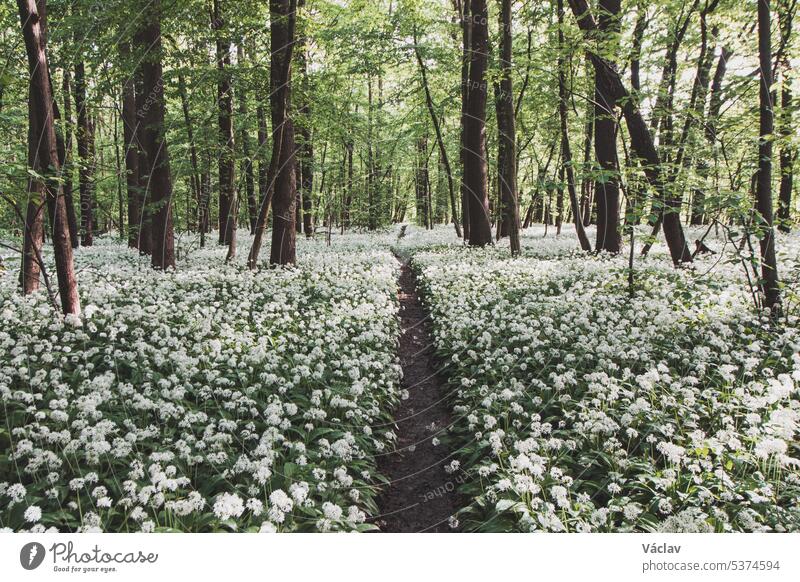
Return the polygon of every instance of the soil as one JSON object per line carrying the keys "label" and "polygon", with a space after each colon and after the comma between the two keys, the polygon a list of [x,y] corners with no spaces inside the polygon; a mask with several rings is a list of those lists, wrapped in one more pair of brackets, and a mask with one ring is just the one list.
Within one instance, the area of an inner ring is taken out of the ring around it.
{"label": "soil", "polygon": [[397,441],[395,450],[381,455],[378,460],[380,471],[391,480],[377,501],[382,512],[373,519],[383,532],[453,532],[448,519],[460,508],[456,475],[447,474],[444,468],[452,459],[451,452],[443,442],[434,447],[433,438],[443,439],[450,424],[450,412],[447,401],[445,384],[437,374],[429,318],[417,295],[415,274],[402,260],[398,291],[401,327],[399,356],[403,371],[402,388],[408,391],[408,398],[402,401],[395,412]]}

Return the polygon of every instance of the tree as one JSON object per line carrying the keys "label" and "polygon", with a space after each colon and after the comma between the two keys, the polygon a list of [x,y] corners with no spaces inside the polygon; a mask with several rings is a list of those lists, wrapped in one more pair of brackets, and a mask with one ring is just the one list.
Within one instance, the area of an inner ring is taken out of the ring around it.
{"label": "tree", "polygon": [[[79,180],[81,217],[81,246],[91,246],[93,242],[94,220],[94,170],[95,162],[94,139],[94,132],[87,107],[85,68],[83,60],[79,58],[75,64],[74,81],[74,95],[77,119],[77,136],[79,167]],[[76,32],[76,43],[80,40]]]}
{"label": "tree", "polygon": [[147,0],[141,15],[136,35],[136,44],[143,52],[141,64],[142,91],[141,99],[137,98],[137,116],[141,130],[141,148],[140,171],[147,183],[149,213],[152,224],[151,241],[152,245],[151,264],[155,269],[165,269],[175,266],[174,239],[172,211],[172,185],[165,129],[165,113],[164,84],[162,71],[161,18],[161,0]]}
{"label": "tree", "polygon": [[469,221],[469,245],[474,246],[484,246],[492,242],[488,194],[488,171],[485,122],[486,118],[487,86],[486,74],[488,59],[488,12],[485,0],[471,0],[469,17],[471,33],[469,68],[464,123],[463,184],[467,193]]}
{"label": "tree", "polygon": [[[73,181],[71,169],[72,155],[71,84],[71,77],[68,69],[64,69],[63,73],[62,86],[64,109],[63,122],[64,120],[63,140],[56,134],[58,153],[63,175],[63,189],[71,242],[71,246],[76,249],[79,245],[78,228],[73,199]],[[54,116],[57,120],[59,117],[55,95],[54,100]]]}
{"label": "tree", "polygon": [[225,22],[220,5],[221,0],[213,0],[212,28],[215,32],[217,77],[217,89],[219,140],[218,170],[219,174],[219,244],[228,245],[227,261],[235,257],[236,247],[236,232],[238,211],[235,185],[235,160],[233,122],[233,97],[230,79],[230,44],[225,27]]}
{"label": "tree", "polygon": [[780,11],[780,19],[781,41],[783,48],[780,55],[780,65],[782,78],[781,89],[781,108],[780,126],[781,148],[779,156],[780,171],[779,204],[777,216],[779,229],[784,232],[790,232],[792,221],[791,214],[793,183],[793,168],[797,156],[795,148],[792,143],[792,137],[794,133],[793,114],[793,104],[791,80],[791,61],[789,57],[789,52],[794,12],[797,6],[797,0],[780,0],[778,4]]}
{"label": "tree", "polygon": [[760,79],[759,136],[758,157],[759,161],[756,182],[756,210],[760,216],[762,234],[760,238],[761,264],[761,288],[764,300],[764,306],[770,309],[773,318],[777,318],[781,312],[781,301],[775,247],[773,224],[772,191],[772,136],[774,128],[773,107],[771,91],[772,83],[770,0],[758,0],[758,39]]}
{"label": "tree", "polygon": [[426,107],[430,116],[440,154],[441,163],[446,176],[453,224],[457,237],[462,238],[461,226],[459,225],[452,170],[443,137],[440,124],[439,119],[436,113],[428,82],[427,69],[421,55],[419,48],[416,25],[413,30],[414,50],[421,77],[422,86],[425,94]]}
{"label": "tree", "polygon": [[509,235],[511,254],[516,256],[521,252],[519,231],[520,227],[517,188],[516,137],[511,65],[512,53],[512,27],[511,0],[500,0],[501,6],[499,21],[501,35],[500,54],[500,65],[499,98],[497,106],[498,138],[498,174],[502,218],[501,233]]}
{"label": "tree", "polygon": [[35,291],[38,286],[41,263],[43,208],[47,199],[52,200],[53,209],[52,234],[59,292],[62,310],[64,314],[80,315],[81,310],[74,267],[65,199],[61,185],[58,179],[59,163],[57,148],[45,29],[46,0],[17,0],[27,57],[29,73],[29,105],[28,162],[30,167],[37,175],[29,180],[29,196],[25,224],[23,264],[23,292],[28,293]]}
{"label": "tree", "polygon": [[[595,154],[601,173],[595,184],[595,196],[597,212],[596,250],[617,254],[620,250],[621,239],[619,231],[619,169],[617,163],[616,130],[616,100],[604,90],[604,80],[600,74],[595,76],[595,97],[594,132]],[[599,0],[598,29],[606,44],[614,43],[620,27],[619,20],[621,0]]]}
{"label": "tree", "polygon": [[575,179],[568,130],[568,105],[566,64],[563,52],[565,48],[562,28],[564,23],[564,17],[563,0],[558,0],[557,6],[558,16],[558,41],[559,45],[558,62],[559,104],[559,115],[561,135],[562,164],[565,169],[568,190],[572,211],[572,216],[580,246],[585,251],[591,251],[592,247],[584,228],[575,185]]}
{"label": "tree", "polygon": [[[302,84],[302,89],[300,93],[300,103],[297,109],[299,123],[297,128],[298,142],[298,157],[297,166],[299,170],[299,179],[296,179],[299,199],[302,205],[302,228],[307,238],[312,238],[314,231],[313,198],[314,172],[314,150],[311,124],[312,124],[310,97],[311,88],[308,73],[305,37],[306,33],[305,25],[298,38],[296,53]],[[305,0],[298,0],[298,7],[301,11],[305,6]],[[297,229],[301,226],[298,220]]]}
{"label": "tree", "polygon": [[[124,156],[126,171],[127,206],[128,218],[128,246],[132,248],[139,248],[141,209],[139,178],[139,151],[137,129],[138,131],[138,122],[136,114],[136,101],[134,75],[130,74],[125,78],[122,89],[122,111]],[[123,61],[130,58],[130,46],[126,41],[120,44],[120,51]]]}
{"label": "tree", "polygon": [[248,259],[248,265],[251,270],[256,268],[270,205],[274,200],[272,239],[270,263],[282,265],[294,264],[296,252],[295,214],[296,188],[294,129],[289,108],[291,93],[291,65],[295,34],[296,0],[270,0],[271,53],[270,74],[270,103],[272,122],[272,156],[268,172],[268,189],[265,197],[261,202],[256,230]]}
{"label": "tree", "polygon": [[[253,160],[250,143],[250,136],[247,124],[248,122],[248,116],[247,93],[245,89],[244,83],[241,83],[238,93],[240,124],[240,140],[242,156],[241,169],[241,174],[244,175],[244,181],[248,215],[250,230],[250,234],[254,233],[257,220],[257,203],[255,195],[255,178],[253,170]],[[244,65],[245,61],[244,50],[241,44],[237,45],[237,64],[241,69]]]}

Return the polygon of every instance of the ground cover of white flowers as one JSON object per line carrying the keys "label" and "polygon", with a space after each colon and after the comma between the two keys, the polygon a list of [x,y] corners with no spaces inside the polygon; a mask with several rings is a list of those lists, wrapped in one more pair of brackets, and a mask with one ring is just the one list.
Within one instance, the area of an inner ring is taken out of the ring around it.
{"label": "ground cover of white flowers", "polygon": [[472,501],[458,515],[465,531],[800,531],[800,358],[796,292],[800,238],[784,236],[778,239],[780,275],[786,282],[787,324],[771,332],[766,319],[755,314],[742,266],[731,245],[713,235],[706,241],[718,254],[698,260],[693,269],[674,270],[661,245],[644,261],[636,255],[635,294],[629,295],[626,257],[588,257],[575,251],[575,238],[568,232],[557,238],[537,227],[523,237],[524,257],[511,260],[507,248],[461,249],[443,229],[431,235],[415,229],[397,245],[398,251],[411,257],[433,325],[437,353],[450,380],[454,412],[451,449],[459,453],[449,468],[469,475],[464,491]]}
{"label": "ground cover of white flowers", "polygon": [[[197,249],[195,241],[183,241],[176,273],[154,273],[134,252],[108,238],[75,253],[84,317],[80,324],[57,317],[43,293],[23,298],[17,290],[17,265],[7,256],[0,284],[0,529],[19,531],[220,531],[288,531],[367,530],[366,515],[377,513],[375,498],[380,481],[374,455],[391,446],[390,413],[398,399],[396,264],[386,245],[375,245],[376,238],[352,235],[327,248],[324,241],[299,241],[298,269],[246,271],[241,256],[235,265],[223,265],[223,248]],[[240,235],[240,249],[249,249],[249,241]]]}

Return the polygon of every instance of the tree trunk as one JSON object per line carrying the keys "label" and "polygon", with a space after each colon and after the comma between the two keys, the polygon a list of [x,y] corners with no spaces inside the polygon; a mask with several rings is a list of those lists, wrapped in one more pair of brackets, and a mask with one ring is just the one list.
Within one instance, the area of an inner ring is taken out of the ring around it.
{"label": "tree trunk", "polygon": [[423,135],[417,139],[416,146],[416,160],[415,183],[416,207],[417,224],[426,228],[430,228],[430,210],[428,207],[429,198],[428,193],[428,159],[427,136]]}
{"label": "tree trunk", "polygon": [[172,186],[165,130],[165,102],[161,58],[161,0],[152,0],[143,12],[136,40],[139,47],[146,50],[146,55],[141,62],[142,84],[142,105],[136,110],[141,130],[140,135],[141,147],[145,162],[144,166],[140,165],[140,173],[143,169],[148,185],[152,252],[151,263],[154,268],[163,270],[175,266],[173,219],[172,214]]}
{"label": "tree trunk", "polygon": [[593,197],[592,187],[593,183],[590,177],[590,173],[592,168],[592,157],[594,126],[594,105],[591,100],[587,99],[586,108],[586,116],[584,136],[583,161],[583,176],[581,184],[581,201],[582,221],[584,226],[589,226],[592,221]]}
{"label": "tree trunk", "polygon": [[[716,129],[721,108],[723,102],[722,85],[726,70],[727,62],[732,55],[732,51],[723,45],[711,86],[708,112],[705,118],[705,129],[704,133],[706,141],[711,148],[715,148],[716,136]],[[706,212],[705,203],[705,194],[702,186],[693,191],[690,223],[694,225],[704,224]],[[697,170],[702,185],[708,180],[709,166],[705,158],[700,157]]]}
{"label": "tree trunk", "polygon": [[779,201],[777,216],[778,220],[778,228],[783,232],[790,233],[792,225],[792,218],[791,214],[793,183],[793,168],[796,157],[796,151],[791,139],[794,133],[793,116],[793,104],[791,84],[791,63],[788,55],[790,38],[792,30],[793,11],[786,0],[779,5],[784,9],[780,12],[781,34],[781,42],[786,48],[784,52],[781,64],[782,83],[781,88],[781,109],[780,126],[781,148],[779,156],[780,172]]}
{"label": "tree trunk", "polygon": [[[594,118],[595,140],[595,155],[602,174],[600,179],[595,181],[595,197],[597,205],[597,213],[596,250],[619,254],[621,241],[619,230],[619,169],[617,165],[616,144],[616,110],[614,98],[603,90],[603,79],[599,76],[595,78],[595,113]],[[620,0],[599,0],[599,12],[598,27],[606,44],[617,44],[615,39],[619,32],[620,26],[619,22]],[[616,51],[607,50],[611,55]]]}
{"label": "tree trunk", "polygon": [[[185,79],[183,75],[179,73],[178,78],[178,87],[186,129],[189,147],[192,172],[190,176],[190,181],[192,196],[197,206],[196,214],[198,218],[198,231],[201,227],[202,219],[200,215],[201,199],[201,178],[199,168],[196,144],[195,142],[193,125],[189,107],[189,102]],[[190,222],[190,213],[187,211],[187,223]]]}
{"label": "tree trunk", "polygon": [[758,0],[758,37],[760,72],[760,115],[758,156],[759,160],[756,189],[756,209],[760,215],[763,232],[760,238],[762,290],[764,306],[770,309],[773,319],[779,317],[781,310],[781,303],[773,227],[773,217],[771,184],[772,156],[772,137],[774,125],[771,91],[772,83],[770,7],[770,0]]}
{"label": "tree trunk", "polygon": [[[64,135],[59,152],[59,157],[62,164],[63,190],[71,242],[71,246],[76,249],[79,245],[79,232],[73,198],[72,153],[72,134],[71,101],[72,94],[71,87],[71,78],[69,70],[65,68],[63,72],[62,90],[64,102]],[[58,112],[54,100],[54,114],[58,119]]]}
{"label": "tree trunk", "polygon": [[564,19],[563,0],[559,0],[557,5],[559,26],[558,33],[559,54],[558,61],[559,105],[559,112],[561,136],[562,163],[565,168],[568,192],[572,210],[572,217],[581,249],[585,251],[592,251],[591,245],[585,230],[583,223],[575,185],[575,179],[568,133],[568,109],[567,74],[564,56],[564,41],[562,28]]}
{"label": "tree trunk", "polygon": [[[25,268],[36,264],[35,276],[38,287],[41,235],[35,231],[42,228],[42,215],[45,202],[43,196],[53,199],[53,215],[52,234],[59,292],[62,310],[66,314],[80,315],[80,304],[73,262],[73,256],[65,200],[61,186],[57,178],[59,168],[53,107],[43,21],[46,1],[24,0],[17,0],[29,68],[29,164],[36,173],[48,177],[43,180],[30,179],[31,190],[28,205],[28,217],[35,219],[31,222],[26,219],[23,263]],[[33,272],[24,271],[25,292],[30,292],[29,285],[32,281]]]}
{"label": "tree trunk", "polygon": [[[133,75],[127,78],[123,84],[122,95],[123,138],[125,152],[128,222],[128,246],[132,248],[138,248],[141,216],[139,178],[139,145],[138,145],[135,86]],[[120,49],[123,58],[130,58],[130,50],[126,44],[121,44]]]}
{"label": "tree trunk", "polygon": [[[298,114],[300,122],[297,128],[297,133],[299,138],[298,149],[299,159],[297,163],[300,170],[300,179],[297,184],[299,195],[302,205],[302,229],[307,238],[311,238],[314,232],[313,211],[314,153],[311,123],[310,89],[308,77],[306,49],[303,33],[298,40],[297,53],[297,58],[302,80],[301,104],[298,108]],[[299,0],[298,5],[301,9],[305,3],[304,0]]]}
{"label": "tree trunk", "polygon": [[75,66],[75,75],[74,94],[77,117],[77,137],[79,164],[79,179],[81,218],[81,246],[91,246],[93,242],[94,218],[93,189],[95,158],[94,153],[94,136],[86,105],[86,88],[85,69],[83,61],[79,60]]}
{"label": "tree trunk", "polygon": [[461,125],[459,155],[461,170],[461,188],[460,186],[462,224],[464,240],[468,241],[470,237],[469,196],[466,179],[466,153],[467,149],[466,134],[469,99],[470,95],[469,86],[469,75],[472,45],[472,35],[471,0],[456,0],[459,8],[459,16],[462,32],[462,56],[461,79]]}
{"label": "tree trunk", "polygon": [[488,58],[488,16],[486,0],[471,0],[470,16],[472,33],[467,94],[466,116],[464,120],[464,183],[468,196],[468,208],[470,229],[469,242],[470,246],[484,246],[492,242],[488,194],[488,174],[485,121],[486,117],[487,85],[486,73]]}
{"label": "tree trunk", "polygon": [[257,109],[258,137],[258,158],[259,162],[258,173],[258,184],[259,210],[265,199],[268,188],[268,179],[269,157],[267,156],[268,136],[268,130],[266,120],[266,114],[264,106],[259,98]]}
{"label": "tree trunk", "polygon": [[421,75],[423,88],[425,94],[426,104],[434,129],[437,142],[439,149],[441,162],[445,172],[447,180],[450,205],[453,221],[453,225],[458,237],[462,239],[462,233],[461,226],[459,225],[455,194],[454,183],[451,166],[442,135],[440,123],[435,111],[434,105],[428,84],[427,73],[427,69],[421,56],[418,45],[416,28],[414,28],[414,44],[415,54]]}
{"label": "tree trunk", "polygon": [[260,209],[255,235],[248,259],[248,268],[256,269],[269,209],[274,197],[272,239],[270,263],[283,265],[295,263],[295,215],[294,208],[296,193],[294,128],[289,112],[291,68],[292,55],[295,32],[296,0],[270,0],[271,54],[270,79],[270,97],[273,145],[272,156],[268,173],[268,190]]}
{"label": "tree trunk", "polygon": [[511,255],[517,255],[521,252],[520,243],[519,203],[517,193],[516,133],[511,64],[512,56],[512,27],[511,0],[501,0],[501,8],[499,16],[499,23],[501,32],[500,55],[501,74],[499,84],[499,101],[497,107],[498,135],[498,178],[501,208],[502,231],[509,235]]}
{"label": "tree trunk", "polygon": [[[682,195],[678,181],[682,170],[687,172],[691,165],[691,157],[687,152],[689,135],[693,125],[699,120],[701,124],[705,100],[708,91],[709,75],[712,64],[713,54],[708,48],[708,37],[707,16],[715,9],[717,2],[713,1],[706,4],[700,14],[701,34],[701,44],[697,64],[697,68],[683,128],[678,143],[678,148],[672,169],[667,171],[669,183],[673,184],[673,188],[677,193],[675,198],[679,205],[682,205]],[[647,254],[652,243],[660,230],[664,215],[660,214],[652,230],[651,239],[643,249],[643,254]],[[672,146],[672,112],[664,116],[669,118],[669,145]],[[715,28],[711,36],[716,37],[717,32]]]}
{"label": "tree trunk", "polygon": [[230,43],[227,37],[226,23],[220,5],[221,0],[214,0],[211,25],[215,35],[216,51],[218,113],[218,141],[219,151],[218,164],[219,186],[219,244],[228,246],[227,262],[235,256],[236,248],[236,235],[238,202],[235,187],[235,149],[233,126],[233,98],[230,80]]}
{"label": "tree trunk", "polygon": [[[599,55],[590,52],[589,55],[595,69],[595,76],[601,80],[601,92],[621,106],[631,140],[631,144],[634,151],[644,164],[648,181],[665,202],[664,232],[674,265],[692,261],[680,221],[679,207],[669,191],[670,186],[664,183],[659,155],[635,99],[623,85],[619,74],[611,64]],[[593,36],[598,29],[597,25],[590,11],[586,0],[568,0],[580,28],[586,36]]]}

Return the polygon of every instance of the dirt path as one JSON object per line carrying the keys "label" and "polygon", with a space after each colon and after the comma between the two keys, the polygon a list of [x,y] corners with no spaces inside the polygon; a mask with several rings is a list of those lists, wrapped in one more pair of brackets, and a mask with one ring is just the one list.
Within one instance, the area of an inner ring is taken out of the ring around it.
{"label": "dirt path", "polygon": [[409,397],[401,402],[395,413],[398,438],[395,450],[379,457],[379,466],[382,473],[390,479],[390,484],[377,501],[382,512],[374,520],[383,532],[437,532],[454,531],[447,522],[459,507],[456,490],[459,485],[456,475],[447,474],[443,467],[453,459],[445,444],[434,445],[434,438],[442,439],[450,422],[449,406],[445,400],[445,386],[436,373],[428,315],[419,300],[416,290],[416,278],[411,269],[403,261],[399,284],[399,290],[401,329],[399,355],[403,371],[402,387],[408,391]]}

